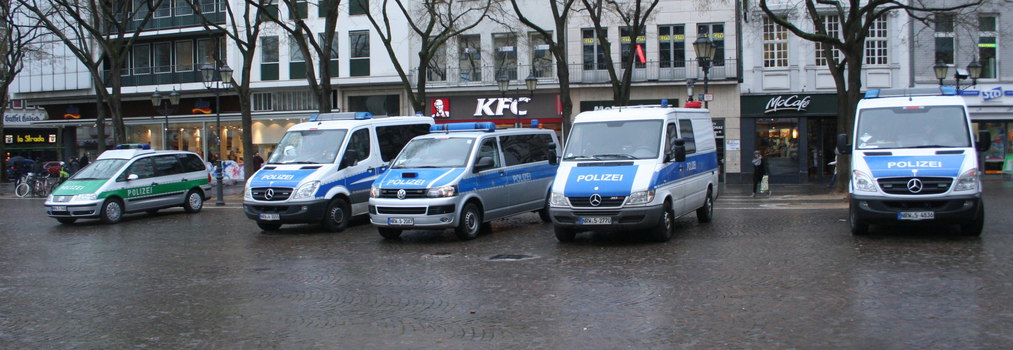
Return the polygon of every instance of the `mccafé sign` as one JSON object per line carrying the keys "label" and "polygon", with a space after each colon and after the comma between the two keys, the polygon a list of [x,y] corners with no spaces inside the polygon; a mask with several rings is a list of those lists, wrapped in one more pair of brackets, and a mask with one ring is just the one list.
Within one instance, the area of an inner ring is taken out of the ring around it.
{"label": "mccaf\u00e9 sign", "polygon": [[811,102],[811,96],[789,95],[791,96],[774,96],[768,101],[764,110],[764,114],[774,113],[780,111],[793,111],[802,112],[806,111]]}

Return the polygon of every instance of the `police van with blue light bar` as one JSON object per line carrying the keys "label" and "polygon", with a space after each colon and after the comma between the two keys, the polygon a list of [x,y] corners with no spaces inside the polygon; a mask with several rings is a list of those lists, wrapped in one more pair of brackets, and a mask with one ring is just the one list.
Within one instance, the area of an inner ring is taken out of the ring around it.
{"label": "police van with blue light bar", "polygon": [[385,173],[375,182],[371,190],[369,205],[370,219],[384,238],[393,239],[399,238],[403,230],[454,228],[458,238],[462,240],[474,239],[489,221],[513,215],[535,211],[540,213],[542,220],[547,221],[546,201],[550,185],[557,168],[557,138],[554,131],[530,128],[505,129],[497,130],[495,124],[488,122],[434,124],[430,134],[417,137],[407,144]]}
{"label": "police van with blue light bar", "polygon": [[959,224],[963,234],[980,235],[984,222],[984,204],[982,200],[981,170],[976,152],[988,147],[988,132],[983,132],[975,143],[970,119],[963,99],[957,95],[954,87],[922,89],[869,90],[857,106],[853,135],[850,139],[845,133],[838,136],[838,151],[852,154],[849,187],[850,198],[849,221],[851,232],[856,235],[866,234],[871,224]]}
{"label": "police van with blue light bar", "polygon": [[247,181],[244,193],[244,210],[247,217],[256,221],[259,227],[266,231],[278,230],[283,224],[320,223],[327,231],[338,232],[346,228],[351,217],[366,214],[370,187],[375,179],[387,169],[387,165],[413,137],[428,133],[434,119],[428,117],[374,117],[368,112],[350,112],[312,115],[309,121],[292,126],[286,133],[264,166]]}
{"label": "police van with blue light bar", "polygon": [[550,216],[554,225],[556,238],[562,242],[573,241],[578,231],[620,228],[648,230],[649,239],[665,242],[671,238],[675,219],[695,210],[699,222],[710,222],[713,215],[713,203],[718,195],[718,165],[715,140],[710,113],[706,109],[672,108],[656,106],[615,107],[611,109],[581,113],[575,117],[552,189],[550,200]]}

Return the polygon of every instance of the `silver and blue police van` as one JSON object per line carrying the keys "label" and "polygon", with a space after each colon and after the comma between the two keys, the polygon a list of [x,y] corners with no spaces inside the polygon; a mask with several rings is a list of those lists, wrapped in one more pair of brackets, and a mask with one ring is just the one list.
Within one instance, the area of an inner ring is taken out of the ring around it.
{"label": "silver and blue police van", "polygon": [[458,238],[462,240],[474,239],[484,227],[487,231],[489,221],[526,212],[538,211],[543,221],[548,221],[546,209],[549,186],[558,166],[556,151],[558,141],[554,131],[533,128],[499,129],[491,122],[436,124],[430,134],[417,137],[407,144],[386,172],[372,186],[369,202],[370,219],[384,238],[393,239],[399,238],[403,230],[454,228]]}
{"label": "silver and blue police van", "polygon": [[979,236],[984,226],[984,204],[982,198],[981,170],[976,151],[988,149],[990,137],[987,132],[982,132],[976,143],[966,105],[953,86],[923,89],[869,90],[857,106],[853,136],[842,134],[838,136],[838,151],[852,155],[848,190],[850,195],[849,223],[852,234],[861,235],[868,233],[871,224],[959,224],[963,234]]}
{"label": "silver and blue police van", "polygon": [[674,219],[694,211],[700,223],[710,222],[713,215],[713,204],[718,195],[718,163],[713,128],[709,111],[704,109],[672,108],[665,106],[636,106],[581,113],[575,117],[551,191],[549,211],[557,239],[562,242],[573,241],[577,233],[584,230],[629,229],[647,229],[649,238],[656,241],[667,241],[672,237]]}
{"label": "silver and blue police van", "polygon": [[374,117],[368,112],[321,113],[310,117],[309,121],[292,126],[287,132],[262,168],[257,171],[246,184],[244,192],[244,209],[246,217],[256,221],[259,227],[267,232],[277,230],[284,224],[307,223],[320,223],[327,231],[338,232],[346,228],[351,217],[366,214],[370,188],[374,179],[385,171],[389,163],[413,137],[428,133],[434,119],[428,117]]}

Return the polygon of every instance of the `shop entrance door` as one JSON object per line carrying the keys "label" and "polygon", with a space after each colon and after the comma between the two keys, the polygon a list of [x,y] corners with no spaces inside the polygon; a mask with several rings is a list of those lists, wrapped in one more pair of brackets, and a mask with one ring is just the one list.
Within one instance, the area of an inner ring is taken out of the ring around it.
{"label": "shop entrance door", "polygon": [[800,154],[799,141],[798,118],[759,118],[756,122],[756,142],[755,149],[760,151],[766,159],[770,181],[776,183],[799,183],[800,158],[804,154]]}
{"label": "shop entrance door", "polygon": [[833,175],[835,166],[826,164],[834,161],[835,157],[834,147],[835,148],[837,129],[835,118],[808,118],[807,129],[807,157],[808,176],[810,181],[819,182],[829,181],[830,177]]}

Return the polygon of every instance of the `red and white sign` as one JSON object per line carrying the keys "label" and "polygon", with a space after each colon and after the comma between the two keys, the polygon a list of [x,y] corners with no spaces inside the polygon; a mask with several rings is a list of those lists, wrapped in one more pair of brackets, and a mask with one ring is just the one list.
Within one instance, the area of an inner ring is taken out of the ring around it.
{"label": "red and white sign", "polygon": [[431,112],[430,116],[434,118],[450,118],[450,98],[434,98],[430,100]]}

